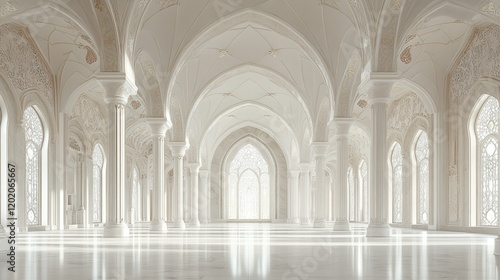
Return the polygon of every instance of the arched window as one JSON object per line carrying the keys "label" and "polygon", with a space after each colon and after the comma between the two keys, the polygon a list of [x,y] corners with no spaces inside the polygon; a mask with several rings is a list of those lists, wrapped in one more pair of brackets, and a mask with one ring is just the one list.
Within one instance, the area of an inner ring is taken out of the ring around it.
{"label": "arched window", "polygon": [[401,148],[400,144],[396,142],[393,148],[391,157],[392,177],[392,195],[393,211],[392,215],[393,219],[393,223],[402,223],[402,210],[403,206],[402,195],[402,167],[403,161]]}
{"label": "arched window", "polygon": [[270,178],[268,168],[268,164],[263,157],[260,151],[251,144],[247,144],[239,150],[230,164],[229,171],[229,194],[228,201],[229,219],[270,219]]}
{"label": "arched window", "polygon": [[360,190],[362,195],[360,201],[361,199],[362,215],[361,220],[367,222],[368,220],[368,209],[369,205],[368,200],[368,170],[367,165],[365,160],[363,160],[360,165],[359,173],[360,175]]}
{"label": "arched window", "polygon": [[103,175],[103,171],[104,157],[102,147],[98,144],[94,146],[92,158],[93,160],[93,222],[98,223],[102,222],[102,197]]}
{"label": "arched window", "polygon": [[26,143],[26,220],[27,226],[34,225],[40,225],[40,204],[41,168],[41,151],[44,135],[42,124],[39,116],[33,107],[27,107],[24,112],[25,137]]}
{"label": "arched window", "polygon": [[478,183],[478,220],[480,225],[487,226],[498,226],[498,200],[499,194],[498,189],[499,171],[498,160],[499,162],[498,146],[499,140],[498,136],[499,130],[499,126],[498,121],[500,116],[499,109],[499,103],[497,99],[490,96],[484,102],[478,114],[475,125],[477,149],[477,153],[479,161],[477,165]]}
{"label": "arched window", "polygon": [[132,221],[134,221],[138,220],[139,202],[139,187],[140,189],[139,182],[139,178],[138,171],[136,166],[134,166],[132,173],[132,199],[131,197],[132,203],[132,208],[134,209],[133,213],[133,217],[131,217]]}
{"label": "arched window", "polygon": [[354,173],[352,168],[350,165],[347,172],[347,176],[349,191],[349,220],[353,222],[356,218],[355,214],[356,214],[355,208],[356,206],[356,201],[355,182]]}
{"label": "arched window", "polygon": [[417,222],[420,224],[427,224],[429,216],[429,145],[428,138],[427,134],[423,131],[419,131],[417,134],[417,141],[415,147],[416,170],[417,196]]}

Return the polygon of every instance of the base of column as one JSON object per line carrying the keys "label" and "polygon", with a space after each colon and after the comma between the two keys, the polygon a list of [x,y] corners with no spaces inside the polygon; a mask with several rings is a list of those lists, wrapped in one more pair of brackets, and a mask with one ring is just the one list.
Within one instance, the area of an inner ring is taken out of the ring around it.
{"label": "base of column", "polygon": [[159,232],[167,232],[167,224],[163,221],[154,221],[150,223],[149,231]]}
{"label": "base of column", "polygon": [[300,224],[301,222],[302,221],[298,218],[293,218],[291,222],[294,224]]}
{"label": "base of column", "polygon": [[185,229],[186,228],[185,224],[183,220],[179,220],[181,221],[177,221],[173,222],[172,227],[175,228]]}
{"label": "base of column", "polygon": [[207,224],[208,223],[208,219],[202,219],[200,222],[203,224]]}
{"label": "base of column", "polygon": [[326,221],[321,219],[318,219],[314,221],[314,223],[313,227],[316,228],[324,228],[328,227],[326,225]]}
{"label": "base of column", "polygon": [[301,219],[301,225],[308,226],[312,225],[311,224],[309,219],[307,218],[303,219],[305,218]]}
{"label": "base of column", "polygon": [[195,227],[199,227],[200,225],[200,221],[197,219],[192,219],[192,221],[190,223],[191,226]]}
{"label": "base of column", "polygon": [[127,225],[125,224],[106,224],[104,228],[103,234],[103,238],[113,238],[128,237],[129,235],[129,229]]}
{"label": "base of column", "polygon": [[500,256],[500,236],[495,239],[495,244],[494,255]]}
{"label": "base of column", "polygon": [[389,237],[390,235],[390,226],[386,223],[382,224],[370,223],[367,229],[367,233],[366,236],[369,237]]}
{"label": "base of column", "polygon": [[336,231],[350,231],[350,223],[347,221],[335,221],[334,223],[333,230]]}

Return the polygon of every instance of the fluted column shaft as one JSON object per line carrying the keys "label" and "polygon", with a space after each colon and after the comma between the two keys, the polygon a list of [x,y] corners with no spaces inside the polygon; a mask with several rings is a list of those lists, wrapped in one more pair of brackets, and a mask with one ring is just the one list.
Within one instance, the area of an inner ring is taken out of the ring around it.
{"label": "fluted column shaft", "polygon": [[124,73],[100,73],[97,78],[99,82],[105,90],[105,101],[108,106],[108,143],[107,186],[107,218],[106,225],[104,229],[103,237],[125,237],[129,235],[129,230],[124,218],[125,218],[124,188],[126,183],[125,178],[125,106],[130,95],[136,94],[137,88],[127,80]]}
{"label": "fluted column shaft", "polygon": [[388,215],[388,178],[387,155],[387,105],[390,101],[390,93],[394,80],[378,79],[372,81],[370,95],[370,102],[372,114],[372,120],[373,124],[372,131],[372,142],[371,159],[369,168],[370,182],[370,196],[371,200],[370,211],[370,223],[367,232],[367,236],[390,236],[390,228],[387,221]]}
{"label": "fluted column shaft", "polygon": [[209,190],[208,189],[209,183],[208,185],[209,171],[207,170],[200,170],[199,173],[200,179],[199,177],[200,192],[198,202],[199,200],[199,211],[200,215],[201,223],[208,223],[209,210],[208,209]]}
{"label": "fluted column shaft", "polygon": [[183,160],[187,147],[185,142],[172,142],[169,144],[171,149],[174,163],[173,167],[174,171],[174,187],[176,191],[177,210],[177,214],[176,219],[174,222],[174,227],[185,228],[184,218],[183,211],[184,213],[183,192]]}
{"label": "fluted column shaft", "polygon": [[291,222],[296,224],[300,224],[299,213],[299,206],[300,208],[299,199],[299,175],[300,171],[298,170],[291,170],[289,173],[290,187],[291,197],[290,195],[291,208],[290,206],[291,212]]}
{"label": "fluted column shaft", "polygon": [[191,176],[191,211],[191,225],[194,226],[200,226],[199,215],[199,195],[198,197],[199,191],[199,169],[201,165],[198,163],[191,163],[187,166],[190,168]]}
{"label": "fluted column shaft", "polygon": [[315,215],[314,228],[326,228],[326,223],[324,215],[325,213],[324,208],[326,203],[325,196],[326,198],[325,173],[325,160],[326,150],[328,146],[328,143],[321,142],[317,143],[313,143],[313,151],[315,155],[316,165],[316,180],[315,184],[316,188],[315,195]]}
{"label": "fluted column shaft", "polygon": [[155,119],[146,119],[151,129],[153,146],[153,192],[154,196],[152,202],[152,214],[150,226],[151,231],[167,232],[167,226],[165,222],[164,212],[163,210],[166,206],[166,202],[164,199],[164,147],[164,139],[167,128],[167,120],[162,118],[157,118]]}
{"label": "fluted column shaft", "polygon": [[300,176],[301,180],[300,193],[300,201],[299,201],[301,212],[300,214],[301,218],[301,225],[310,225],[309,214],[310,212],[309,193],[311,191],[310,186],[310,163],[302,163],[299,165],[300,169]]}
{"label": "fluted column shaft", "polygon": [[342,118],[336,118],[334,121],[336,137],[337,151],[336,155],[337,157],[337,182],[335,188],[336,188],[334,200],[335,206],[334,216],[335,220],[333,230],[350,231],[349,219],[348,204],[349,199],[348,194],[347,172],[349,163],[348,146],[348,135],[350,127],[353,121],[352,119]]}

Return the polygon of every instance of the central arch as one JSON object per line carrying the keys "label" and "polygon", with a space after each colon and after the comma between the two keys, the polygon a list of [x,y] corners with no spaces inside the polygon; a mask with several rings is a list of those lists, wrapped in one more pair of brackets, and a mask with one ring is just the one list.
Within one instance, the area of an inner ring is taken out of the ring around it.
{"label": "central arch", "polygon": [[222,171],[224,189],[223,197],[224,201],[223,218],[229,221],[270,221],[274,213],[276,181],[276,163],[268,148],[259,141],[251,136],[247,136],[234,144],[228,151],[223,162]]}

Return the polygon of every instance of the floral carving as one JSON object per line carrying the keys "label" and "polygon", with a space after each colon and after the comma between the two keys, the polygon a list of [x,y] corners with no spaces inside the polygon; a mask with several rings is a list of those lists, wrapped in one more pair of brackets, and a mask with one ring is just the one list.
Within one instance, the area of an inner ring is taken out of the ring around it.
{"label": "floral carving", "polygon": [[404,97],[393,102],[391,106],[388,123],[388,127],[392,130],[397,131],[404,133],[407,129],[415,117],[421,117],[428,120],[429,119],[429,115],[423,103],[420,99],[415,93],[411,92],[411,93],[404,96]]}
{"label": "floral carving", "polygon": [[78,47],[86,50],[86,61],[88,64],[92,64],[96,62],[97,60],[97,55],[93,49],[88,46],[83,45],[79,45]]}
{"label": "floral carving", "polygon": [[400,56],[400,60],[406,64],[407,64],[411,63],[412,59],[411,50],[413,46],[411,45],[407,47],[403,50],[403,51]]}
{"label": "floral carving", "polygon": [[81,124],[85,130],[89,135],[98,134],[106,135],[107,131],[107,126],[105,117],[101,111],[99,105],[85,95],[81,95],[74,106],[71,114],[69,118],[71,120],[75,120],[81,123]]}
{"label": "floral carving", "polygon": [[142,105],[139,101],[135,100],[131,102],[131,107],[135,110],[136,110],[142,106]]}
{"label": "floral carving", "polygon": [[500,46],[500,26],[496,25],[490,25],[476,30],[473,34],[470,42],[452,73],[450,80],[450,101],[462,103],[476,82],[482,77],[491,77],[500,78]]}
{"label": "floral carving", "polygon": [[81,149],[79,143],[72,137],[70,137],[69,140],[69,145],[71,149],[72,147],[72,149],[77,151],[81,151]]}
{"label": "floral carving", "polygon": [[0,17],[4,17],[12,14],[17,11],[17,8],[10,3],[10,1],[7,1],[4,5],[0,7]]}
{"label": "floral carving", "polygon": [[492,15],[496,17],[500,17],[500,7],[499,7],[492,2],[489,3],[480,10],[484,13],[487,13]]}
{"label": "floral carving", "polygon": [[103,5],[102,0],[94,0],[94,5],[97,10],[101,12],[104,10],[104,3]]}
{"label": "floral carving", "polygon": [[50,104],[54,105],[54,89],[53,78],[50,69],[26,30],[19,26],[11,24],[0,25],[0,70],[11,82],[16,88],[22,91],[30,89],[37,89],[46,97]]}

